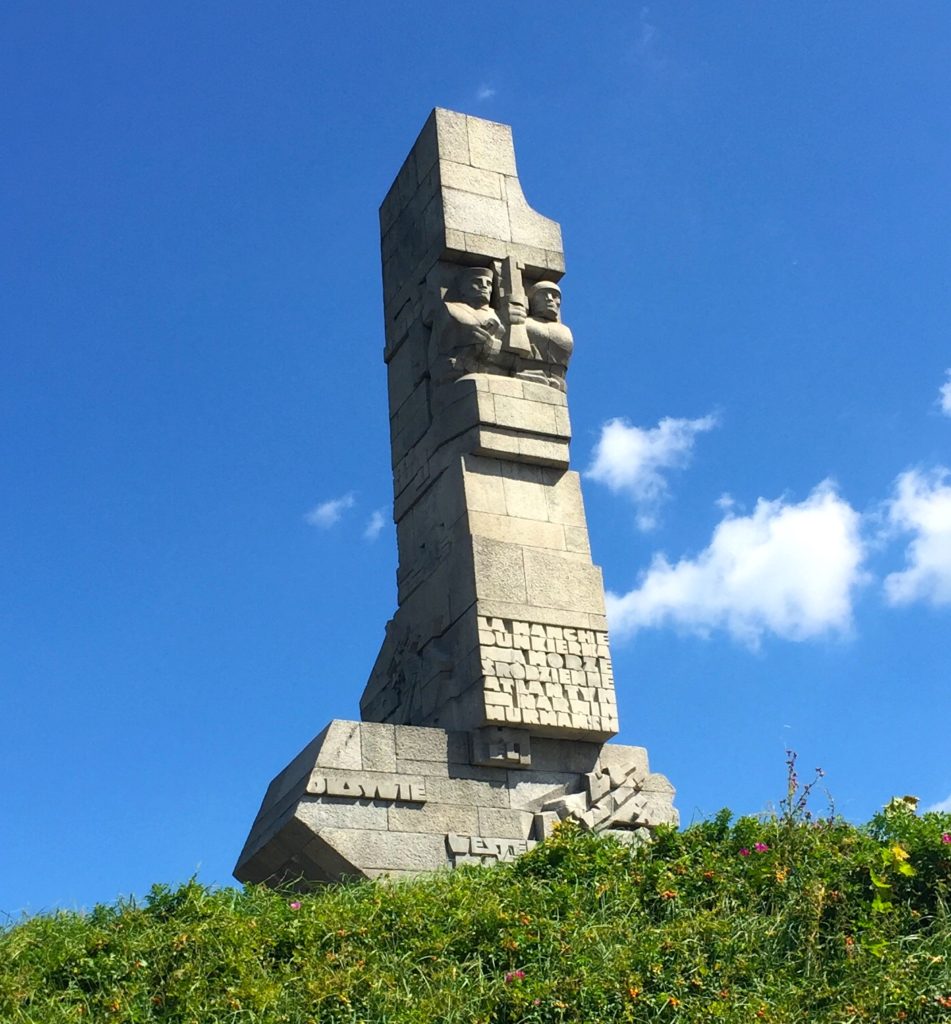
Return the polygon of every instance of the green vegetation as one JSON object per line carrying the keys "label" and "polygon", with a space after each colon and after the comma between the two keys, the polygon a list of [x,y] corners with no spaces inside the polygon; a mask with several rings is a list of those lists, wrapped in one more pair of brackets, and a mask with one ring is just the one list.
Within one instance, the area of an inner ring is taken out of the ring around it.
{"label": "green vegetation", "polygon": [[156,885],[145,900],[25,920],[0,932],[0,1021],[46,1024],[65,1022],[341,1022],[675,1022],[926,1022],[951,1020],[951,815],[916,815],[910,801],[894,801],[865,828],[834,820],[811,821],[794,786],[779,817],[731,820],[728,811],[682,832],[661,828],[654,843],[632,848],[566,826],[514,864],[461,870],[409,883],[353,883],[301,896],[258,888],[210,890],[193,881],[175,890]]}

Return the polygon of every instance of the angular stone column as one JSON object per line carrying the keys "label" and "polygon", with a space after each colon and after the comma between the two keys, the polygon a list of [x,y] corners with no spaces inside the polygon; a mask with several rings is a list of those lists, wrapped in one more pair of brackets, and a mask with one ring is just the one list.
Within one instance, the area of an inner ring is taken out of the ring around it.
{"label": "angular stone column", "polygon": [[568,469],[567,369],[574,341],[560,316],[563,261],[560,226],[529,208],[517,177],[511,130],[505,126],[437,108],[428,120],[380,209],[394,497],[399,554],[398,605],[361,701],[362,723],[333,722],[272,784],[235,871],[239,879],[323,881],[348,875],[412,872],[468,861],[509,857],[541,838],[554,820],[569,815],[598,830],[624,831],[676,819],[669,782],[649,773],[643,748],[601,746],[618,728],[601,571],[592,564],[578,474]]}
{"label": "angular stone column", "polygon": [[[592,565],[578,475],[568,470],[569,423],[564,374],[572,342],[570,332],[557,320],[542,320],[525,298],[540,281],[556,286],[564,270],[560,226],[528,207],[517,176],[510,128],[445,110],[435,110],[407,158],[381,209],[384,299],[396,520],[399,551],[399,605],[360,706],[365,720],[466,730],[494,724],[529,729],[533,734],[604,740],[618,731],[600,570]],[[532,341],[545,330],[561,332],[563,366]],[[484,268],[485,294],[472,290],[473,268]]]}

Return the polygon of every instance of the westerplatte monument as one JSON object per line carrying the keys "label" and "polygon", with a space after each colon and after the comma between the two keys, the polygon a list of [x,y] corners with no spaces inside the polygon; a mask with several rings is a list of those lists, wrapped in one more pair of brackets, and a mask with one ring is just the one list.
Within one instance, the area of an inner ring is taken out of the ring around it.
{"label": "westerplatte monument", "polygon": [[563,252],[560,226],[528,206],[517,173],[510,127],[438,108],[426,123],[380,209],[394,504],[399,553],[398,602],[360,702],[361,721],[334,720],[271,782],[234,872],[241,882],[320,883],[349,877],[406,876],[445,867],[510,859],[544,838],[559,819],[573,818],[589,829],[629,838],[662,822],[677,822],[669,780],[650,771],[645,748],[606,743],[619,730],[601,571],[592,561],[578,474],[569,469],[568,371],[575,340],[562,319]]}

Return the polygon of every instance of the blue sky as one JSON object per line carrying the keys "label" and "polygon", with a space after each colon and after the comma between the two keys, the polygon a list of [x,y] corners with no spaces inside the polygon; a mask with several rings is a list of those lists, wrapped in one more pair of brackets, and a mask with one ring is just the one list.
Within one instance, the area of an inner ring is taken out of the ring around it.
{"label": "blue sky", "polygon": [[609,588],[623,741],[648,746],[654,768],[670,776],[685,823],[721,808],[758,813],[783,797],[785,747],[823,769],[838,813],[862,821],[896,793],[914,793],[928,806],[951,801],[951,644],[951,189],[951,9],[944,2],[764,5],[726,1],[716,4],[431,4],[4,4],[1,11],[0,328],[5,371],[0,380],[0,818],[0,912],[85,906],[192,876],[225,885],[269,779],[331,718],[352,718],[396,598],[376,209],[430,110],[435,104],[513,124],[522,186],[535,209],[562,222],[567,260],[563,312],[577,342],[569,379],[574,467],[582,472],[593,550]]}

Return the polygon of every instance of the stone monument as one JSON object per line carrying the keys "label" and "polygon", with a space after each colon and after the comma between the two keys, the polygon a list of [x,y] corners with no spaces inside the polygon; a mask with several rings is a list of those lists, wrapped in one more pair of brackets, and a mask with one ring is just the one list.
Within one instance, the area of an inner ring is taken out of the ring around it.
{"label": "stone monument", "polygon": [[361,722],[334,720],[272,781],[234,872],[239,881],[309,884],[351,877],[402,876],[459,864],[510,859],[545,837],[555,822],[569,816],[588,828],[628,838],[659,823],[678,821],[670,782],[649,770],[646,749],[604,743],[619,730],[600,569],[592,563],[578,474],[569,469],[570,430],[565,378],[573,347],[572,332],[561,321],[563,258],[560,226],[528,206],[517,175],[510,127],[438,108],[426,123],[380,209],[394,501],[399,556],[398,603],[360,703]]}

